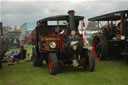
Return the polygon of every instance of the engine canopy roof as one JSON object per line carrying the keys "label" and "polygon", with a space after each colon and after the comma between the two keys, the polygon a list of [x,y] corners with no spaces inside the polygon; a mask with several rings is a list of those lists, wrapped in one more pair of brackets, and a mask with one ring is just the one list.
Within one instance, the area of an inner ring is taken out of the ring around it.
{"label": "engine canopy roof", "polygon": [[[69,15],[59,15],[57,16],[53,16],[42,19],[36,22],[50,21],[61,20],[69,20]],[[79,21],[85,18],[82,16],[73,16],[76,18],[74,19]]]}
{"label": "engine canopy roof", "polygon": [[111,20],[115,21],[120,20],[120,17],[123,16],[123,17],[127,16],[128,18],[128,10],[123,10],[119,11],[106,14],[99,16],[87,19],[90,21],[110,21]]}

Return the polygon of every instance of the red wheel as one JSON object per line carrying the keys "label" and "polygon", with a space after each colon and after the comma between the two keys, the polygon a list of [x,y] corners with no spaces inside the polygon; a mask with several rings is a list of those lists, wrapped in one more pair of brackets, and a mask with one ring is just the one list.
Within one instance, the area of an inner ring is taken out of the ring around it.
{"label": "red wheel", "polygon": [[[100,49],[100,44],[99,46],[99,49],[97,46],[98,43],[99,45],[100,43],[100,42],[97,36],[93,39],[93,46],[92,44],[93,50],[93,54],[96,60],[99,60],[100,53],[101,47]],[[99,50],[99,55],[98,53]]]}
{"label": "red wheel", "polygon": [[49,70],[52,75],[53,75],[57,74],[59,70],[59,66],[57,57],[56,53],[49,53],[48,64],[49,64],[48,67],[49,65]]}
{"label": "red wheel", "polygon": [[96,36],[94,37],[92,46],[93,48],[93,54],[96,60],[105,60],[108,56],[108,43],[106,37],[105,37],[102,35],[98,36]]}

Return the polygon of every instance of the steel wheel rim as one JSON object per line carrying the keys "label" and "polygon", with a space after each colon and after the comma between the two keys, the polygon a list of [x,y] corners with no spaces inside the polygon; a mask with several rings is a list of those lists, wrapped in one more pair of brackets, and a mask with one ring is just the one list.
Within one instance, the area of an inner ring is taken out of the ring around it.
{"label": "steel wheel rim", "polygon": [[93,53],[97,61],[98,59],[99,61],[99,59],[101,55],[101,43],[99,38],[97,37],[95,37],[93,41]]}

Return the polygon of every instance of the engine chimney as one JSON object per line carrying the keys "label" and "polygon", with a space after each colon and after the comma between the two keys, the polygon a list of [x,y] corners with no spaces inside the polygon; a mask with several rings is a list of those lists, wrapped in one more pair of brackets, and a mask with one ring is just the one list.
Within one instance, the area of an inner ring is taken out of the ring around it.
{"label": "engine chimney", "polygon": [[74,12],[75,14],[74,10],[70,10],[68,11],[69,17],[69,27],[70,31],[75,30],[76,30],[75,25]]}
{"label": "engine chimney", "polygon": [[0,35],[3,36],[3,31],[2,26],[2,22],[0,22]]}

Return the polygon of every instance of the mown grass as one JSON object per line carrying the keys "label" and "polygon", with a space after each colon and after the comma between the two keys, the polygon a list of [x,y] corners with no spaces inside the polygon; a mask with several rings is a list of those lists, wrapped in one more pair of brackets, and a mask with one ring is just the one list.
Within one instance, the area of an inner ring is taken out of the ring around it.
{"label": "mown grass", "polygon": [[[0,70],[0,85],[128,85],[128,65],[125,64],[123,60],[113,60],[115,61],[110,60],[108,61],[96,61],[96,67],[94,72],[91,72],[83,71],[82,67],[69,67],[61,68],[60,73],[56,75],[50,75],[49,72],[48,67],[46,64],[41,67],[33,67],[32,63],[30,62],[25,62],[23,61],[19,64],[14,65],[10,66],[7,65],[7,63],[4,63],[3,68],[4,69]],[[27,46],[29,52],[31,53],[31,46]]]}

